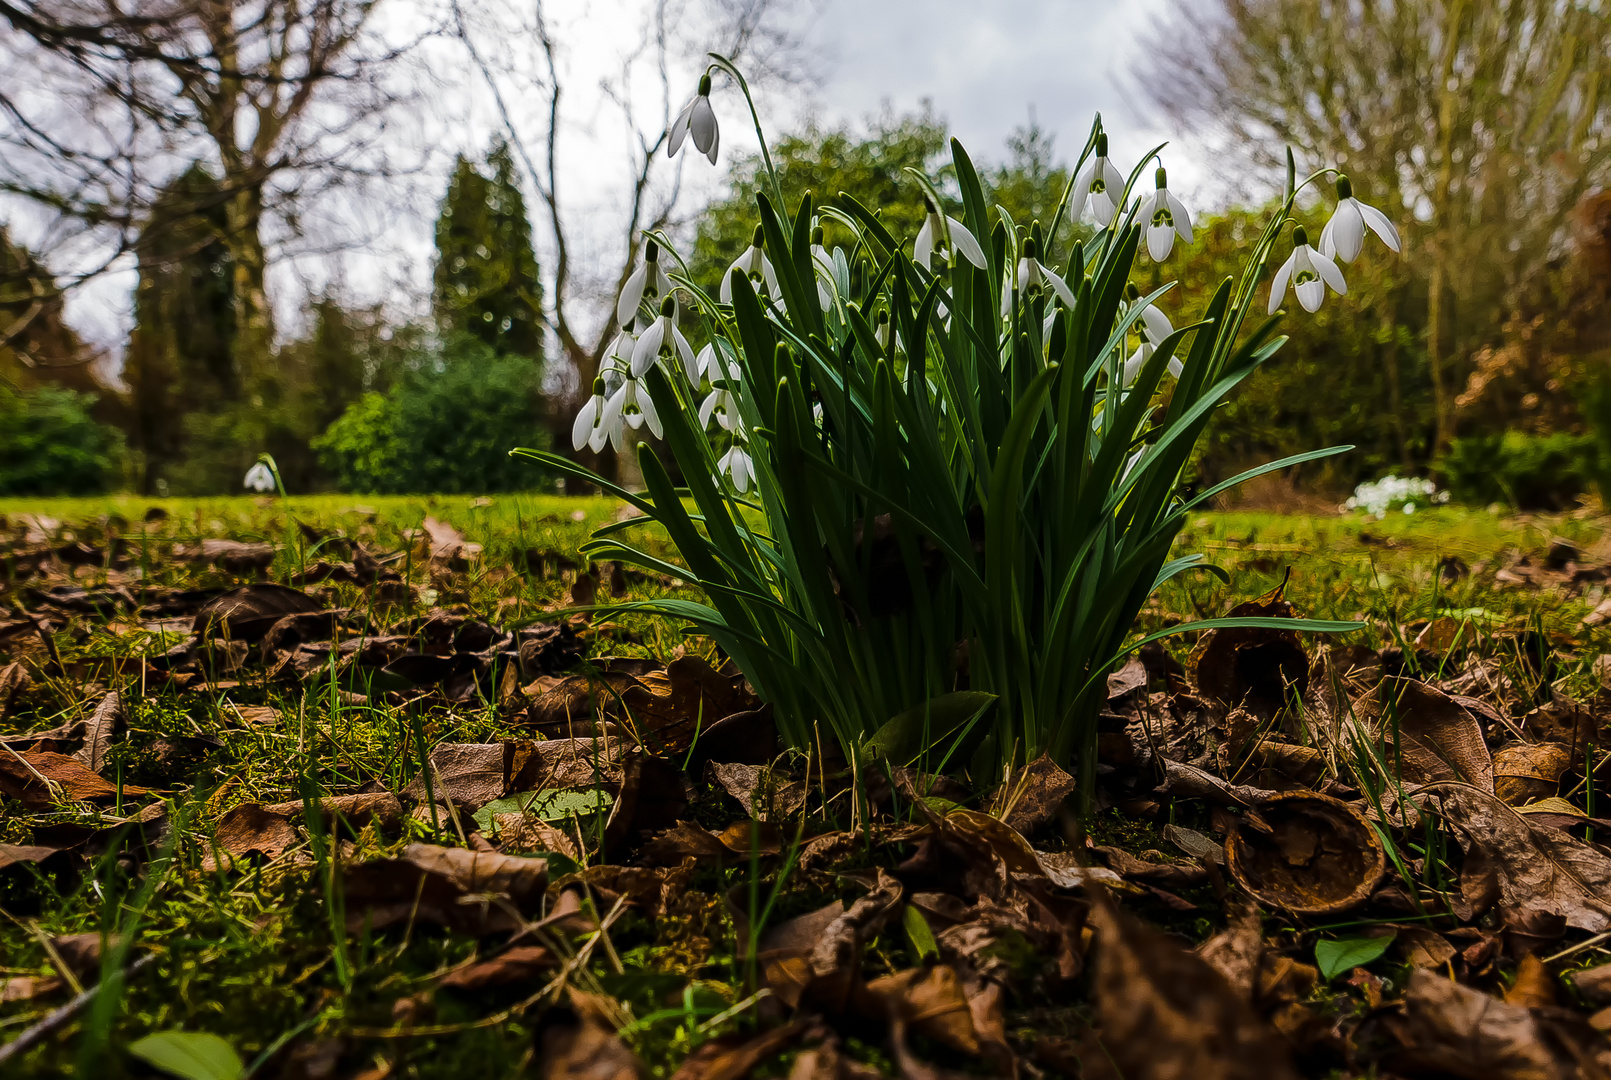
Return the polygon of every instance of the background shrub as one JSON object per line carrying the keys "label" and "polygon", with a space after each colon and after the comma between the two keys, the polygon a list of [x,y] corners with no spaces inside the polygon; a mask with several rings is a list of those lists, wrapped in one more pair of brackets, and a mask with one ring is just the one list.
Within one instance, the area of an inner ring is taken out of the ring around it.
{"label": "background shrub", "polygon": [[1439,467],[1455,500],[1478,505],[1500,503],[1522,510],[1559,510],[1569,507],[1590,485],[1600,470],[1596,436],[1556,432],[1545,436],[1509,430],[1501,435],[1480,435],[1455,439]]}
{"label": "background shrub", "polygon": [[94,420],[90,412],[94,402],[93,396],[47,385],[22,394],[0,382],[0,495],[78,495],[104,492],[115,477],[115,463],[122,443],[116,430]]}

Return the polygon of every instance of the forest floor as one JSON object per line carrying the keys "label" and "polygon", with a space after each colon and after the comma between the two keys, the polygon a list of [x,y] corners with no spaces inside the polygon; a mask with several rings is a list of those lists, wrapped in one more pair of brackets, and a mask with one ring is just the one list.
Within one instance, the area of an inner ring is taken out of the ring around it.
{"label": "forest floor", "polygon": [[680,580],[582,559],[577,547],[620,508],[604,498],[0,499],[0,1075],[20,1077],[614,1077],[1113,1076],[1430,1076],[1558,1078],[1611,1074],[1611,819],[1605,808],[1611,714],[1611,543],[1604,518],[1437,510],[1385,519],[1216,513],[1193,519],[1178,548],[1205,552],[1231,579],[1183,574],[1148,604],[1138,631],[1258,602],[1265,613],[1363,620],[1361,631],[1333,639],[1272,630],[1185,634],[1149,648],[1111,676],[1093,792],[1044,759],[1003,777],[932,776],[898,761],[853,773],[830,746],[807,754],[778,746],[765,709],[712,643],[648,616],[572,613],[597,601],[689,594]]}

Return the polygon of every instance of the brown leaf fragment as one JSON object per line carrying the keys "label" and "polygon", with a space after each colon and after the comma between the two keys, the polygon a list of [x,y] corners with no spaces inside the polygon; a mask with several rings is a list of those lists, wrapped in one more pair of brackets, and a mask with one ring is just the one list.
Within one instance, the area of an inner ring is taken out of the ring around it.
{"label": "brown leaf fragment", "polygon": [[1527,1008],[1546,1008],[1556,1004],[1556,981],[1535,954],[1529,953],[1518,962],[1515,982],[1505,990],[1504,999],[1507,1003]]}
{"label": "brown leaf fragment", "polygon": [[[395,826],[403,820],[404,814],[402,803],[394,794],[383,792],[362,792],[328,797],[318,800],[316,805],[325,816],[344,820],[356,828],[372,822],[383,829]],[[304,813],[305,803],[301,800],[269,805],[263,809],[268,813],[294,819]]]}
{"label": "brown leaf fragment", "polygon": [[84,744],[73,756],[93,772],[99,773],[104,765],[106,754],[117,732],[125,726],[126,721],[120,695],[116,692],[109,692],[102,699],[85,725]]}
{"label": "brown leaf fragment", "polygon": [[637,685],[628,687],[623,694],[623,704],[640,742],[659,753],[671,755],[684,753],[694,741],[695,733],[730,715],[755,710],[760,703],[748,690],[742,675],[723,675],[697,655],[685,655],[673,660],[661,671],[651,671],[638,676]]}
{"label": "brown leaf fragment", "polygon": [[1164,760],[1165,774],[1164,789],[1176,798],[1199,798],[1223,806],[1241,806],[1254,805],[1276,794],[1271,790],[1245,785],[1235,785],[1202,769],[1176,761]]}
{"label": "brown leaf fragment", "polygon": [[1179,1080],[1205,1078],[1220,1080],[1297,1080],[1286,1045],[1260,1019],[1214,967],[1200,957],[1176,945],[1117,908],[1103,893],[1095,894],[1090,916],[1099,944],[1094,995],[1101,1020],[1100,1045],[1117,1074],[1129,1080]]}
{"label": "brown leaf fragment", "polygon": [[1399,1014],[1384,1017],[1384,1026],[1398,1044],[1382,1060],[1388,1071],[1407,1075],[1440,1074],[1478,1080],[1565,1080],[1574,1072],[1554,1056],[1544,1042],[1539,1023],[1528,1009],[1501,1001],[1427,970],[1412,971]]}
{"label": "brown leaf fragment", "polygon": [[465,992],[530,980],[557,966],[558,962],[555,956],[544,947],[529,945],[518,945],[507,949],[490,958],[479,960],[455,969],[442,979],[439,987]]}
{"label": "brown leaf fragment", "polygon": [[252,853],[262,854],[270,860],[277,858],[298,842],[298,836],[288,817],[268,810],[256,803],[245,803],[232,808],[220,819],[214,834],[214,842],[223,853],[234,858],[240,858]]}
{"label": "brown leaf fragment", "polygon": [[5,716],[13,699],[30,685],[31,680],[22,663],[14,662],[0,667],[0,719]]}
{"label": "brown leaf fragment", "polygon": [[1196,952],[1217,971],[1246,1000],[1251,1002],[1258,987],[1258,978],[1265,949],[1261,921],[1257,905],[1238,896],[1232,899],[1226,928],[1199,945]]}
{"label": "brown leaf fragment", "polygon": [[1385,677],[1364,707],[1369,714],[1379,718],[1388,730],[1396,729],[1399,741],[1396,750],[1402,768],[1401,779],[1406,784],[1423,784],[1454,779],[1491,792],[1494,786],[1494,767],[1479,720],[1469,709],[1440,690],[1425,683],[1405,677]]}
{"label": "brown leaf fragment", "polygon": [[499,841],[500,849],[513,852],[548,851],[563,855],[575,862],[581,862],[581,855],[575,839],[563,829],[520,812],[494,814],[493,819]]}
{"label": "brown leaf fragment", "polygon": [[37,863],[57,854],[66,848],[50,845],[22,845],[0,844],[0,871],[16,863]]}
{"label": "brown leaf fragment", "polygon": [[[982,1049],[980,1033],[976,1030],[969,998],[957,970],[950,965],[938,964],[930,967],[911,969],[875,979],[856,994],[857,1012],[878,1016],[889,1022],[899,1021],[950,1050],[976,1056]],[[999,1015],[999,999],[994,1010]],[[999,1025],[986,1021],[991,1028]]]}
{"label": "brown leaf fragment", "polygon": [[[763,982],[790,1010],[799,1005],[802,995],[813,977],[810,956],[817,943],[832,925],[845,914],[845,904],[841,901],[835,901],[815,911],[788,920],[765,931],[758,944],[756,958]],[[741,943],[747,941],[747,929],[738,936]],[[735,924],[743,913],[735,913]]]}
{"label": "brown leaf fragment", "polygon": [[673,1076],[672,1080],[741,1080],[756,1067],[795,1041],[808,1024],[803,1017],[789,1024],[760,1033],[747,1039],[737,1036],[718,1038],[704,1043],[691,1054]]}
{"label": "brown leaf fragment", "polygon": [[[1012,778],[1011,791],[1002,793],[1009,801],[1009,807],[1003,817],[1008,825],[1027,837],[1052,822],[1075,789],[1075,779],[1054,763],[1047,754],[1043,754]],[[1112,681],[1117,675],[1109,675],[1111,697]],[[1138,660],[1131,665],[1140,665]]]}
{"label": "brown leaf fragment", "polygon": [[204,640],[221,632],[235,639],[253,641],[262,639],[283,615],[321,611],[321,605],[301,591],[270,583],[258,583],[241,587],[210,600],[196,613],[192,631]]}
{"label": "brown leaf fragment", "polygon": [[804,783],[792,781],[767,765],[753,765],[738,763],[720,763],[713,761],[706,764],[706,777],[713,780],[747,812],[758,816],[761,821],[778,821],[792,816],[804,806],[807,794]]}
{"label": "brown leaf fragment", "polygon": [[[1194,648],[1188,663],[1195,684],[1226,709],[1244,707],[1258,717],[1271,717],[1296,698],[1300,698],[1308,687],[1309,663],[1297,631],[1256,628],[1226,628],[1207,632]],[[1232,607],[1228,617],[1294,618],[1295,608],[1275,594]]]}
{"label": "brown leaf fragment", "polygon": [[577,1017],[574,1022],[551,1024],[543,1030],[539,1045],[539,1069],[543,1080],[640,1080],[646,1073],[641,1064],[616,1034],[603,1024],[590,1017]]}
{"label": "brown leaf fragment", "polygon": [[1572,764],[1572,752],[1566,745],[1545,742],[1512,744],[1501,749],[1494,756],[1494,793],[1508,805],[1520,806],[1555,795],[1560,777]]}
{"label": "brown leaf fragment", "polygon": [[[0,752],[0,794],[18,799],[29,809],[42,809],[52,805],[55,797],[51,788],[56,787],[69,801],[91,801],[116,799],[118,788],[70,756],[49,751],[28,751],[20,752]],[[149,794],[146,788],[125,784],[122,789],[125,797]]]}
{"label": "brown leaf fragment", "polygon": [[1569,975],[1568,980],[1572,986],[1590,1005],[1601,1006],[1611,1004],[1611,964],[1604,964],[1599,966],[1578,971]]}
{"label": "brown leaf fragment", "polygon": [[1299,914],[1318,915],[1340,912],[1367,900],[1386,871],[1386,857],[1376,833],[1358,813],[1339,800],[1307,791],[1278,794],[1258,804],[1257,813],[1240,819],[1232,829],[1226,847],[1228,870],[1241,886],[1265,904]]}
{"label": "brown leaf fragment", "polygon": [[241,574],[268,569],[272,565],[275,554],[275,545],[264,542],[246,542],[215,538],[210,538],[202,541],[198,548],[191,550],[188,554],[192,558],[211,563],[230,573]]}
{"label": "brown leaf fragment", "polygon": [[31,1001],[36,998],[54,993],[66,987],[67,983],[62,979],[54,977],[20,976],[0,977],[0,1004]]}
{"label": "brown leaf fragment", "polygon": [[[428,754],[432,770],[428,795],[437,800],[450,799],[463,811],[472,813],[487,803],[504,796],[508,792],[507,782],[515,748],[512,742],[485,743],[441,743]],[[427,799],[427,779],[422,772],[415,776],[403,793],[416,801]]]}
{"label": "brown leaf fragment", "polygon": [[675,826],[656,835],[642,849],[641,856],[649,865],[678,866],[685,859],[727,859],[732,854],[716,835],[690,822],[678,821]]}
{"label": "brown leaf fragment", "polygon": [[1146,687],[1149,676],[1147,668],[1141,657],[1133,655],[1122,668],[1106,675],[1108,701],[1112,701],[1126,697],[1135,691]]}
{"label": "brown leaf fragment", "polygon": [[1533,906],[1562,915],[1569,926],[1596,934],[1611,927],[1611,860],[1600,848],[1554,828],[1540,827],[1490,793],[1462,785],[1449,784],[1425,793],[1436,799],[1445,820],[1453,826],[1465,856],[1460,887],[1467,903],[1480,913],[1495,897],[1508,914],[1517,914]]}
{"label": "brown leaf fragment", "polygon": [[547,864],[543,859],[414,843],[405,847],[399,857],[344,866],[344,889],[349,931],[356,931],[366,924],[375,929],[408,920],[417,909],[417,920],[438,923],[456,931],[476,935],[512,931],[522,926],[522,916],[535,910],[546,888]]}
{"label": "brown leaf fragment", "polygon": [[669,760],[633,751],[623,761],[622,778],[616,798],[610,808],[602,838],[605,856],[613,858],[636,840],[641,834],[681,815],[688,806],[682,771]]}

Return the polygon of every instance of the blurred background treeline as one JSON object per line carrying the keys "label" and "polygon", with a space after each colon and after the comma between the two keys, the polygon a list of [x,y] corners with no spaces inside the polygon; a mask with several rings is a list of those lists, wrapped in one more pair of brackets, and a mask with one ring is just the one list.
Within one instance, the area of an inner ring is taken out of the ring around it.
{"label": "blurred background treeline", "polygon": [[[272,453],[293,490],[480,492],[533,486],[543,479],[506,456],[512,445],[569,446],[569,419],[615,335],[611,300],[649,229],[677,237],[694,278],[711,286],[749,241],[759,160],[723,147],[724,187],[707,197],[683,190],[680,172],[660,176],[665,118],[682,100],[639,105],[631,206],[612,242],[580,244],[578,218],[557,184],[558,127],[525,138],[511,120],[479,155],[459,155],[439,192],[428,305],[356,304],[338,284],[308,290],[296,320],[268,299],[269,230],[297,226],[299,192],[375,181],[329,140],[368,138],[366,124],[405,103],[383,76],[407,54],[365,39],[372,1],[180,0],[201,29],[190,40],[198,73],[238,40],[206,30],[221,10],[240,28],[260,25],[251,12],[319,24],[265,46],[261,81],[199,78],[202,89],[141,89],[152,52],[136,23],[86,25],[79,7],[39,2],[6,12],[5,51],[79,94],[142,108],[193,137],[86,150],[30,133],[27,96],[0,84],[10,156],[0,213],[49,211],[82,227],[43,236],[114,235],[117,252],[137,266],[132,329],[114,358],[74,333],[63,296],[85,278],[46,243],[31,251],[0,223],[0,494],[69,494],[113,489],[186,495],[232,491],[260,452]],[[1170,156],[1195,155],[1229,172],[1208,186],[1217,204],[1198,207],[1196,239],[1141,275],[1180,282],[1162,304],[1177,325],[1190,321],[1223,276],[1237,271],[1264,221],[1290,145],[1302,167],[1341,166],[1361,197],[1400,223],[1402,255],[1376,249],[1346,269],[1348,294],[1286,321],[1287,346],[1222,409],[1196,464],[1206,481],[1283,454],[1346,441],[1360,448],[1297,474],[1299,490],[1335,502],[1357,483],[1390,473],[1432,475],[1466,502],[1561,509],[1611,483],[1611,16],[1593,5],[1536,0],[1397,0],[1389,5],[1332,0],[1178,0],[1160,21],[1128,100],[1181,136]],[[944,116],[886,110],[853,127],[809,123],[774,136],[773,155],[789,199],[851,193],[907,238],[921,225],[921,200],[905,168],[944,178],[951,154]],[[994,199],[1020,224],[1050,221],[1087,133],[1045,131],[1031,117],[995,148],[971,146]],[[708,33],[764,70],[780,53],[762,48],[753,4],[736,13],[716,5]],[[457,6],[452,30],[494,90],[496,59],[476,47],[478,28]],[[165,179],[144,187],[84,182],[87,171],[123,176],[132,162]],[[212,121],[231,110],[256,110],[257,123],[239,138]],[[1302,213],[1317,236],[1334,202],[1328,186]],[[1055,236],[1051,257],[1061,265],[1088,225]],[[551,67],[537,105],[559,101],[559,69]],[[678,47],[664,35],[649,40],[664,58]],[[552,239],[540,264],[533,223]],[[93,62],[81,62],[92,29],[98,46]]]}

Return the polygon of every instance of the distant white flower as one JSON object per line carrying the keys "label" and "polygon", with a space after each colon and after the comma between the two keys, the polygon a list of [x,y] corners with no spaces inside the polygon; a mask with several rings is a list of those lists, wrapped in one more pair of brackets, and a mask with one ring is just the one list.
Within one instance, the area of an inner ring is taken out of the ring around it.
{"label": "distant white flower", "polygon": [[246,489],[262,493],[271,493],[277,488],[273,474],[265,462],[259,461],[249,469],[244,478],[243,485]]}
{"label": "distant white flower", "polygon": [[1451,495],[1446,491],[1439,491],[1432,480],[1388,475],[1378,480],[1357,485],[1353,495],[1342,506],[1348,510],[1363,510],[1377,520],[1383,519],[1395,507],[1407,514],[1414,514],[1419,506],[1447,504]]}
{"label": "distant white flower", "polygon": [[601,377],[595,379],[592,395],[579,411],[573,425],[573,450],[580,451],[585,444],[595,453],[601,451],[610,434],[604,425],[608,399],[605,390],[605,380]]}
{"label": "distant white flower", "polygon": [[1074,294],[1062,277],[1039,261],[1037,242],[1032,238],[1025,240],[1023,255],[1018,261],[1003,296],[1003,311],[1010,310],[1011,292],[1015,290],[1023,294],[1028,294],[1047,284],[1068,309],[1072,310],[1076,304]]}
{"label": "distant white flower", "polygon": [[659,246],[654,240],[648,240],[645,245],[644,261],[625,282],[617,304],[617,321],[622,327],[633,321],[638,314],[642,301],[647,298],[653,306],[657,298],[671,295],[672,283],[659,264]]}
{"label": "distant white flower", "polygon": [[668,156],[675,156],[687,136],[691,134],[695,148],[701,153],[706,155],[713,166],[717,161],[719,138],[719,131],[716,116],[710,102],[711,79],[707,71],[700,79],[696,95],[680,113],[669,131]]}
{"label": "distant white flower", "polygon": [[656,438],[662,437],[662,428],[651,397],[643,390],[639,379],[628,378],[607,401],[601,426],[606,428],[609,440],[617,450],[622,449],[625,426],[637,429],[647,424],[650,431]]}
{"label": "distant white flower", "polygon": [[958,220],[940,213],[929,198],[925,196],[926,217],[914,242],[913,256],[916,263],[930,270],[933,255],[939,254],[948,265],[953,264],[955,255],[959,255],[982,270],[987,266],[983,251],[974,235]]}
{"label": "distant white flower", "polygon": [[1146,229],[1148,251],[1154,261],[1161,261],[1169,256],[1177,234],[1185,243],[1191,243],[1193,238],[1191,218],[1187,208],[1168,190],[1166,170],[1161,166],[1155,170],[1155,192],[1142,198],[1137,215]]}
{"label": "distant white flower", "polygon": [[820,307],[825,311],[831,308],[837,291],[837,276],[834,261],[823,245],[824,231],[819,225],[812,229],[810,252]]}
{"label": "distant white flower", "polygon": [[1346,175],[1340,175],[1336,183],[1338,206],[1332,217],[1324,227],[1320,238],[1319,249],[1323,254],[1341,259],[1347,263],[1353,262],[1361,252],[1367,227],[1378,235],[1391,250],[1397,253],[1400,249],[1400,238],[1396,227],[1384,213],[1354,197],[1351,181]]}
{"label": "distant white flower", "polygon": [[717,478],[724,474],[730,476],[734,489],[741,494],[747,491],[754,476],[753,462],[748,452],[735,442],[717,463]]}
{"label": "distant white flower", "polygon": [[1328,284],[1338,294],[1347,294],[1346,282],[1332,259],[1310,246],[1306,230],[1300,225],[1294,229],[1294,250],[1287,260],[1277,272],[1272,282],[1268,312],[1272,315],[1280,308],[1290,279],[1300,303],[1306,311],[1315,312],[1322,304]]}
{"label": "distant white flower", "polygon": [[662,301],[660,313],[638,339],[634,347],[630,369],[633,379],[640,378],[656,360],[664,356],[671,359],[673,352],[682,360],[683,368],[691,383],[697,385],[699,374],[694,351],[676,324],[676,304],[673,298],[668,297]]}
{"label": "distant white flower", "polygon": [[[720,287],[720,301],[724,304],[732,304],[731,278],[734,272],[745,274],[757,288],[757,292],[764,291],[775,300],[779,298],[779,289],[774,269],[763,249],[763,235],[761,227],[757,225],[754,230],[751,245],[732,263],[723,277]],[[764,290],[760,288],[764,284]]]}
{"label": "distant white flower", "polygon": [[1076,222],[1083,215],[1088,201],[1095,221],[1104,226],[1112,222],[1119,209],[1119,200],[1125,188],[1125,177],[1108,159],[1108,138],[1105,133],[1097,135],[1094,160],[1077,179],[1072,194],[1073,203],[1071,215]]}
{"label": "distant white flower", "polygon": [[721,428],[731,432],[737,430],[739,423],[736,398],[730,389],[723,386],[713,389],[701,405],[699,411],[699,419],[702,428],[707,428],[714,418]]}

